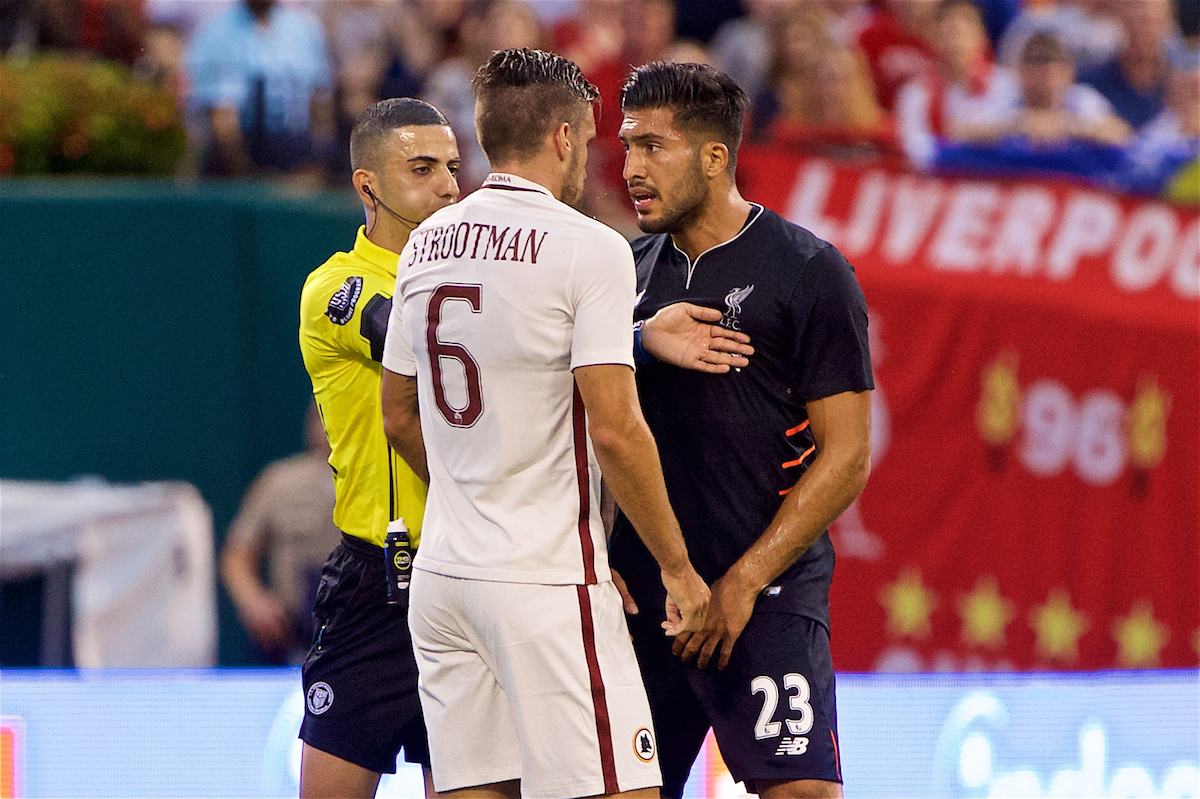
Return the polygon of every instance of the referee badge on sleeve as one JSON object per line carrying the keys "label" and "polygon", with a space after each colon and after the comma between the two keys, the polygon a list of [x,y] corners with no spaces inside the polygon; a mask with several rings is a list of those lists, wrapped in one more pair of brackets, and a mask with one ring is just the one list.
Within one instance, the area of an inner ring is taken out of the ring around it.
{"label": "referee badge on sleeve", "polygon": [[356,305],[361,295],[363,284],[363,277],[353,276],[348,278],[330,299],[325,315],[336,325],[345,325],[353,318]]}

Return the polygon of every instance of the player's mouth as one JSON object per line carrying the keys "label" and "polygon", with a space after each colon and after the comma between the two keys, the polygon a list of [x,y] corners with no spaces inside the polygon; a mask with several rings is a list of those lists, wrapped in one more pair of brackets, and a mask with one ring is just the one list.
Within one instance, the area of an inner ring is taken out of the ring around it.
{"label": "player's mouth", "polygon": [[641,187],[630,187],[629,193],[635,209],[639,213],[647,213],[650,205],[658,196],[649,190]]}

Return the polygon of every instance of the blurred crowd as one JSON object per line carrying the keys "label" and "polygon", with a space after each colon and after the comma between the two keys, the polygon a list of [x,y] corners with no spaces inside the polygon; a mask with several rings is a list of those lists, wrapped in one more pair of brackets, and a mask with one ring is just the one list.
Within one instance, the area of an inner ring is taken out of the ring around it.
{"label": "blurred crowd", "polygon": [[[843,158],[901,160],[919,169],[998,174],[1066,174],[1126,191],[1200,201],[1200,0],[218,0],[0,0],[0,50],[15,58],[46,50],[81,52],[125,62],[140,79],[166,86],[176,96],[192,142],[191,170],[203,175],[280,175],[297,182],[343,182],[348,171],[347,140],[355,115],[382,97],[419,96],[439,107],[451,121],[463,150],[463,190],[479,185],[488,168],[473,131],[470,76],[494,49],[522,46],[550,48],[576,61],[603,93],[595,167],[600,186],[620,187],[619,92],[630,65],[660,60],[709,62],[735,77],[754,101],[746,141]],[[589,199],[601,207],[619,192],[599,191]]]}

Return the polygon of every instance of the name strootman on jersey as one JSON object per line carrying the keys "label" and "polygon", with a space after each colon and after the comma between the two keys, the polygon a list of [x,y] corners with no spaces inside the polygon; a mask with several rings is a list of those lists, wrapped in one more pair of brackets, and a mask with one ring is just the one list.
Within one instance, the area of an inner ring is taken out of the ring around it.
{"label": "name strootman on jersey", "polygon": [[407,266],[428,261],[455,258],[536,263],[548,232],[535,229],[512,228],[480,223],[464,222],[414,231],[415,241],[411,240],[412,252]]}

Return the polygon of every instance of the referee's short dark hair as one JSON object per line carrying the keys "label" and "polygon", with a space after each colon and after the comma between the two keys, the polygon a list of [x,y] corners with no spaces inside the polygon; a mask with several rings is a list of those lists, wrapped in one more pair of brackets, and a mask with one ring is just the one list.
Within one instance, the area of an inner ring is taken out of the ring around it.
{"label": "referee's short dark hair", "polygon": [[737,153],[742,139],[745,115],[749,105],[749,99],[743,89],[730,77],[706,64],[653,62],[636,68],[626,81],[622,90],[621,105],[623,112],[666,108],[673,111],[676,124],[686,132],[703,134],[725,144],[730,154],[730,169],[736,166]]}
{"label": "referee's short dark hair", "polygon": [[475,72],[471,85],[477,97],[475,124],[482,149],[493,164],[530,157],[535,154],[548,134],[565,121],[576,127],[582,123],[583,113],[591,113],[591,105],[600,99],[599,91],[584,75],[575,63],[558,55],[530,48],[500,50]]}
{"label": "referee's short dark hair", "polygon": [[381,146],[391,131],[408,126],[449,126],[447,119],[439,110],[430,104],[417,99],[405,97],[386,99],[378,102],[364,110],[357,116],[350,136],[350,158],[352,170],[376,168]]}

